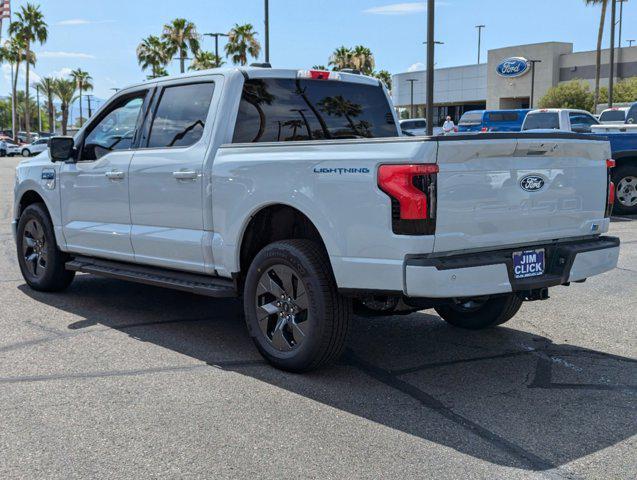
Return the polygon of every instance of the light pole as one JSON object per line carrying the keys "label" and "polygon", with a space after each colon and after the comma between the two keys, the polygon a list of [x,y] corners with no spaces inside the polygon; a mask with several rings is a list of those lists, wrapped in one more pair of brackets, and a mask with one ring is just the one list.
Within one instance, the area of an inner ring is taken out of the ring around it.
{"label": "light pole", "polygon": [[609,75],[608,98],[608,107],[613,107],[613,92],[615,68],[615,38],[616,16],[616,10],[617,0],[612,0],[611,5],[611,20],[610,43]]}
{"label": "light pole", "polygon": [[215,41],[215,55],[217,58],[217,60],[220,64],[219,50],[219,46],[218,41],[219,37],[228,37],[229,35],[225,33],[205,33],[204,36],[207,36],[214,37]]}
{"label": "light pole", "polygon": [[634,43],[637,41],[633,39],[628,39],[626,40],[629,44],[629,48],[633,46],[633,42]]}
{"label": "light pole", "polygon": [[406,81],[410,82],[410,118],[414,118],[414,82],[418,82],[418,79],[409,79]]}
{"label": "light pole", "polygon": [[474,27],[478,29],[478,49],[477,62],[478,66],[480,64],[481,54],[481,38],[482,30],[487,26],[485,25],[477,25]]}
{"label": "light pole", "polygon": [[[623,15],[623,5],[627,0],[618,0],[620,4],[619,22],[618,45],[618,63],[621,63],[621,58],[622,54],[621,50],[622,42],[622,37]],[[622,78],[621,73],[618,66],[618,78]]]}
{"label": "light pole", "polygon": [[540,63],[543,61],[535,59],[528,60],[528,61],[531,65],[531,73],[532,77],[531,80],[531,84],[530,107],[532,110],[534,107],[534,95],[535,73],[535,65],[536,63]]}
{"label": "light pole", "polygon": [[426,118],[427,122],[426,127],[426,132],[429,137],[433,134],[433,112],[434,90],[434,67],[435,45],[434,37],[435,25],[435,0],[427,0],[427,60],[426,83]]}
{"label": "light pole", "polygon": [[36,84],[36,99],[38,115],[38,132],[42,132],[42,124],[41,115],[40,102],[39,89],[39,85]]}
{"label": "light pole", "polygon": [[268,63],[270,62],[269,49],[269,0],[264,0],[264,7],[265,13],[264,11],[265,34],[265,62]]}

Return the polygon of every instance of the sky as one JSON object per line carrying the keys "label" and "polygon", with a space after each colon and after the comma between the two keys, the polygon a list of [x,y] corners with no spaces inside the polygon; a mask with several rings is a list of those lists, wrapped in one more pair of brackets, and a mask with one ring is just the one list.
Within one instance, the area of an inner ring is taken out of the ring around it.
{"label": "sky", "polygon": [[[50,29],[48,41],[33,48],[38,57],[33,76],[65,76],[72,69],[80,67],[92,74],[95,88],[93,94],[100,99],[106,99],[118,88],[144,80],[146,75],[137,64],[135,50],[141,39],[151,34],[160,34],[164,24],[176,17],[183,17],[195,23],[199,32],[226,32],[236,23],[251,23],[259,34],[257,38],[263,43],[263,0],[29,0],[40,5]],[[397,73],[413,69],[423,69],[425,60],[426,13],[425,2],[381,0],[270,0],[270,58],[274,67],[307,68],[317,64],[327,64],[330,53],[339,46],[366,45],[374,54],[377,68]],[[554,41],[573,42],[575,51],[595,49],[600,8],[585,7],[583,0],[438,0],[436,11],[436,39],[445,43],[436,49],[436,67],[444,67],[471,64],[477,61],[477,24],[486,24],[482,40],[482,58],[486,59],[487,49],[521,44]],[[624,8],[624,39],[637,39],[637,0],[628,0]],[[0,80],[0,96],[10,92],[9,66],[4,63]],[[213,39],[206,37],[203,42],[204,49],[214,50]],[[14,13],[26,0],[11,0]],[[178,61],[168,67],[170,73],[178,73]],[[1,38],[6,38],[6,20]]]}

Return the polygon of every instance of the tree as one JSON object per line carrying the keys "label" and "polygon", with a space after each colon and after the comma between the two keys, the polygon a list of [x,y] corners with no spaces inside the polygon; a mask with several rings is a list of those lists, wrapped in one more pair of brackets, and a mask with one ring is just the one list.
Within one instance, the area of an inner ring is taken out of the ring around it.
{"label": "tree", "polygon": [[332,66],[334,71],[336,71],[348,68],[352,68],[352,50],[344,46],[340,46],[342,47],[337,48],[330,57],[328,65]]}
{"label": "tree", "polygon": [[361,133],[352,119],[362,114],[362,106],[347,99],[340,95],[323,98],[318,104],[319,109],[329,115],[339,117],[344,117],[350,126],[352,131],[357,135]]}
{"label": "tree", "polygon": [[66,136],[69,117],[69,107],[77,97],[75,96],[77,85],[75,81],[71,79],[57,79],[55,82],[55,94],[59,100],[62,119],[62,134]]}
{"label": "tree", "polygon": [[[12,90],[12,98],[17,98],[17,83],[19,75],[19,69],[20,65],[25,58],[25,43],[22,39],[15,37],[11,37],[5,44],[0,51],[0,56],[12,65],[13,65],[15,74],[13,79]],[[12,123],[15,136],[14,141],[17,141],[17,133],[19,129],[17,122],[17,106],[15,102],[12,102]]]}
{"label": "tree", "polygon": [[49,130],[50,133],[53,133],[55,124],[54,122],[55,114],[55,106],[53,102],[53,98],[55,95],[55,80],[51,77],[43,77],[38,84],[38,87],[45,97],[46,101],[46,106]]}
{"label": "tree", "polygon": [[[613,90],[613,103],[631,103],[637,101],[637,77],[630,77],[617,82]],[[604,87],[600,89],[600,98],[608,97],[608,89]]]}
{"label": "tree", "polygon": [[205,51],[200,50],[195,56],[194,61],[190,64],[189,70],[204,70],[213,68],[217,68],[221,66],[225,63],[222,59],[211,52]]}
{"label": "tree", "polygon": [[166,49],[169,57],[171,57],[177,52],[180,63],[180,72],[185,73],[185,61],[189,51],[195,56],[200,49],[199,38],[195,24],[183,18],[177,18],[168,24],[164,25],[162,36],[162,40],[166,43]]}
{"label": "tree", "polygon": [[166,44],[158,37],[154,35],[151,35],[141,41],[137,48],[136,52],[138,63],[141,66],[142,70],[151,69],[151,74],[147,79],[151,79],[167,75],[167,71],[164,67],[170,62],[171,55],[167,48]]}
{"label": "tree", "polygon": [[593,111],[594,97],[590,90],[588,83],[577,80],[563,83],[549,89],[544,97],[540,100],[539,104],[540,108],[565,108],[580,109],[589,111]]}
{"label": "tree", "polygon": [[30,79],[30,66],[35,64],[35,55],[31,50],[31,45],[35,42],[42,44],[46,42],[48,35],[48,27],[39,6],[28,3],[15,14],[17,20],[11,23],[9,27],[9,33],[24,42],[26,62],[25,79],[25,100],[24,105],[26,113],[26,119],[25,130],[28,138],[30,135],[29,95]]}
{"label": "tree", "polygon": [[320,70],[324,71],[329,70],[327,69],[329,68],[324,65],[315,65],[311,68],[314,70]]}
{"label": "tree", "polygon": [[70,73],[71,77],[76,83],[79,94],[80,128],[83,124],[83,118],[82,95],[83,91],[88,91],[93,89],[92,78],[89,73],[79,68]]}
{"label": "tree", "polygon": [[392,84],[392,80],[390,72],[386,70],[379,70],[381,71],[373,72],[371,75],[378,79],[384,83],[388,90],[391,90]]}
{"label": "tree", "polygon": [[584,0],[587,6],[594,6],[601,5],[600,23],[599,23],[596,53],[596,66],[595,87],[593,97],[593,102],[592,111],[595,112],[599,103],[600,91],[601,63],[601,59],[602,43],[604,31],[606,13],[608,4],[608,0]]}
{"label": "tree", "polygon": [[236,25],[229,32],[228,42],[225,47],[226,56],[229,56],[234,64],[246,65],[248,60],[248,55],[256,59],[259,55],[261,48],[260,44],[256,39],[258,33],[254,31],[252,24]]}
{"label": "tree", "polygon": [[355,70],[357,70],[366,75],[370,75],[373,71],[375,66],[375,62],[374,57],[370,49],[361,45],[356,45],[351,51],[350,63]]}

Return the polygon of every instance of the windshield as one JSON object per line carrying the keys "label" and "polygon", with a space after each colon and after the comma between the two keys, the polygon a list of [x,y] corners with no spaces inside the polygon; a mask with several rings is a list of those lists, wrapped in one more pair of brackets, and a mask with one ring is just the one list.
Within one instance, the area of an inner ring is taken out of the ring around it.
{"label": "windshield", "polygon": [[549,129],[554,129],[559,130],[560,126],[558,113],[554,112],[539,112],[537,113],[531,113],[527,115],[523,126],[522,130]]}
{"label": "windshield", "polygon": [[459,125],[476,125],[482,123],[483,111],[470,111],[463,114],[459,122]]}
{"label": "windshield", "polygon": [[607,110],[601,113],[600,119],[599,117],[600,122],[604,122],[615,121],[624,122],[625,118],[625,111],[621,110]]}

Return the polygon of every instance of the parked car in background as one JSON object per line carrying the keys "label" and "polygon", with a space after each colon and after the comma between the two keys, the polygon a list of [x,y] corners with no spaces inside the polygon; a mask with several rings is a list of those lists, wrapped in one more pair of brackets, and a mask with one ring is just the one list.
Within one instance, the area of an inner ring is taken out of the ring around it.
{"label": "parked car in background", "polygon": [[590,133],[592,125],[599,125],[600,122],[590,113],[584,110],[570,109],[539,109],[528,112],[522,126],[522,131],[543,130],[558,130],[577,133]]}
{"label": "parked car in background", "polygon": [[20,149],[20,153],[23,157],[27,157],[38,154],[46,150],[48,147],[49,138],[41,138],[29,144],[22,145]]}
{"label": "parked car in background", "polygon": [[[425,118],[416,118],[412,119],[406,119],[400,121],[400,127],[403,132],[404,133],[409,136],[422,136],[427,134],[426,132],[427,122]],[[439,135],[443,133],[442,127],[438,127],[434,126],[433,131],[433,135]]]}
{"label": "parked car in background", "polygon": [[459,121],[458,128],[458,133],[477,132],[519,132],[526,115],[530,110],[528,109],[514,109],[512,110],[476,110],[465,112]]}
{"label": "parked car in background", "polygon": [[603,110],[600,115],[598,119],[601,124],[625,124],[627,115],[629,108],[627,107],[614,107]]}
{"label": "parked car in background", "polygon": [[7,156],[13,156],[20,155],[21,153],[21,145],[17,144],[10,140],[6,140],[7,146]]}
{"label": "parked car in background", "polygon": [[[609,140],[612,158],[615,162],[615,166],[612,170],[611,177],[615,186],[615,204],[613,212],[617,214],[637,214],[637,125],[600,125],[590,113],[581,110],[561,109],[544,109],[533,111],[528,114],[523,126],[523,131],[527,132],[553,130],[558,130],[579,133],[592,133],[598,138]],[[633,128],[632,133],[626,128]]]}

